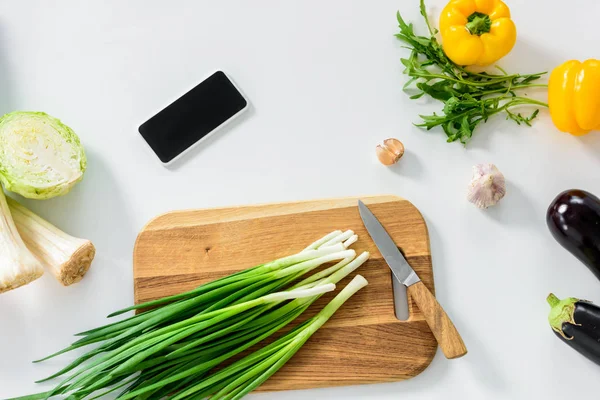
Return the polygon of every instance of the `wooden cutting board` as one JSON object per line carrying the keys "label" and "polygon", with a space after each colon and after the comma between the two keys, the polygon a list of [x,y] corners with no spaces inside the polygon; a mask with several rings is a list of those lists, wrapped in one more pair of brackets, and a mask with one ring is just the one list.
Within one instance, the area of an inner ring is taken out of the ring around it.
{"label": "wooden cutting board", "polygon": [[[369,281],[368,286],[352,297],[305,345],[285,366],[262,386],[259,390],[285,390],[398,381],[415,377],[428,366],[435,355],[437,344],[422,315],[413,302],[409,302],[410,318],[405,323],[395,319],[391,273],[365,229],[358,213],[357,197],[303,202],[170,212],[151,220],[138,236],[134,252],[134,290],[136,304],[189,290],[201,284],[252,266],[300,251],[315,240],[336,229],[353,229],[360,237],[352,247],[359,253],[366,250],[371,253],[370,260],[357,271]],[[427,287],[433,292],[434,288],[429,241],[426,225],[420,213],[410,202],[395,196],[361,197],[383,224]],[[314,304],[306,313],[313,315],[335,295],[330,292]],[[349,282],[352,276],[339,283],[336,293]]]}

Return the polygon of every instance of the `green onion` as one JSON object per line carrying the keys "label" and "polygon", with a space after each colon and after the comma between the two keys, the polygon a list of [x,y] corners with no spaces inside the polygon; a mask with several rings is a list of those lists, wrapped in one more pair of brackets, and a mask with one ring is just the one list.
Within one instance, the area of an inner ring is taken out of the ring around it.
{"label": "green onion", "polygon": [[[192,386],[175,395],[171,400],[179,400],[197,398],[200,391],[202,397],[211,396],[211,399],[223,399],[233,400],[241,398],[264,382],[285,364],[323,324],[354,294],[369,283],[363,276],[357,275],[334,299],[315,316],[281,338],[221,370],[209,376]],[[220,387],[219,382],[227,382],[226,386]],[[131,393],[127,398],[132,398],[135,393]],[[212,388],[212,390],[202,390],[206,388]]]}
{"label": "green onion", "polygon": [[[136,391],[135,395],[129,394],[119,398],[127,399],[184,379],[196,380],[205,374],[215,366],[228,359],[240,353],[255,344],[259,342],[295,319],[315,301],[320,296],[314,296],[295,300],[269,313],[262,316],[251,323],[246,328],[242,333],[247,343],[239,347],[237,341],[233,343],[229,343],[232,338],[228,337],[217,343],[223,349],[231,349],[217,359],[209,358],[203,362],[198,362],[195,367],[174,373],[163,379],[157,382],[153,382],[149,385],[144,385],[144,388]],[[300,282],[297,287],[336,283],[354,271],[368,259],[369,255],[366,251],[351,262],[340,268],[329,276],[324,278],[317,282],[310,283]],[[260,331],[256,331],[257,328],[262,326],[266,327],[273,326],[275,329],[262,336]],[[172,354],[178,353],[177,350]]]}
{"label": "green onion", "polygon": [[[188,292],[124,309],[112,314],[117,315],[130,310],[162,305],[126,319],[78,334],[81,338],[69,347],[39,361],[47,359],[74,349],[96,343],[97,346],[45,380],[68,374],[53,390],[36,396],[35,398],[48,398],[59,395],[81,400],[99,391],[101,395],[125,388],[118,398],[159,399],[190,387],[202,381],[213,368],[265,339],[294,320],[325,292],[333,290],[338,282],[365,262],[370,254],[366,252],[355,258],[356,252],[346,248],[358,239],[352,231],[335,231],[315,242],[299,253],[248,269],[203,285]],[[233,384],[234,380],[207,386],[203,390],[221,391]],[[332,261],[338,261],[335,265],[302,279],[309,272]],[[278,354],[284,347],[290,354],[290,348],[286,344],[272,354]]]}

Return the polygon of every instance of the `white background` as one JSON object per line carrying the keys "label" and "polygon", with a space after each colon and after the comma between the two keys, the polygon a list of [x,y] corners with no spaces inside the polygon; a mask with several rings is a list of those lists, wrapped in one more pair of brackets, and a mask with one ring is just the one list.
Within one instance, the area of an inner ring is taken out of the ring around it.
{"label": "white background", "polygon": [[[393,35],[397,30],[395,12],[399,9],[423,31],[416,0],[376,1],[103,1],[20,1],[0,1],[0,113],[16,110],[42,110],[60,118],[80,135],[90,162],[85,178],[67,197],[25,203],[68,233],[94,240],[98,256],[83,282],[68,288],[60,287],[50,274],[28,286],[0,296],[0,397],[23,395],[47,388],[32,382],[63,366],[68,357],[33,366],[30,361],[67,345],[73,333],[102,324],[107,313],[132,303],[132,251],[137,232],[154,216],[170,210],[385,193],[400,195],[412,201],[422,212],[429,226],[438,299],[455,321],[470,351],[465,358],[449,361],[439,351],[429,369],[408,382],[256,395],[255,399],[512,399],[597,397],[600,369],[555,338],[547,323],[546,295],[552,290],[560,297],[575,296],[600,302],[600,284],[584,266],[554,241],[545,225],[545,209],[559,191],[578,187],[600,194],[600,132],[578,138],[556,131],[546,110],[530,129],[498,117],[477,129],[475,137],[466,149],[458,143],[448,144],[441,130],[426,132],[412,126],[420,114],[440,109],[440,103],[410,100],[401,88],[405,80],[399,58],[406,53]],[[164,169],[136,132],[139,125],[217,68],[226,71],[244,91],[254,107],[245,118],[206,142],[173,169]],[[520,34],[515,49],[499,63],[508,71],[526,73],[551,69],[565,60],[598,57],[600,2],[589,0],[554,1],[513,0],[509,3]],[[508,179],[508,195],[496,208],[480,211],[464,199],[473,164],[494,162]],[[387,169],[375,159],[374,145],[391,136],[403,141],[408,152],[397,166]],[[429,13],[437,17],[446,0],[428,0]]]}

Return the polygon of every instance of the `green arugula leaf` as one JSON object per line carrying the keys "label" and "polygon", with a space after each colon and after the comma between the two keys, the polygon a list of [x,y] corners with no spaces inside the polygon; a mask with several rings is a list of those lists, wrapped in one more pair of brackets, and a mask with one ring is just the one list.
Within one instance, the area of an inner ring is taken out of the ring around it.
{"label": "green arugula leaf", "polygon": [[531,127],[531,121],[537,117],[539,108],[527,117],[509,110],[518,106],[534,106],[547,107],[546,103],[518,95],[517,92],[534,87],[546,87],[547,85],[534,83],[545,74],[545,72],[530,74],[509,74],[499,66],[495,67],[501,74],[494,74],[487,72],[474,72],[453,63],[446,55],[435,37],[438,31],[430,25],[424,0],[420,0],[420,13],[423,17],[429,32],[429,37],[415,35],[413,23],[407,23],[398,11],[397,16],[400,32],[394,36],[406,44],[411,52],[409,58],[402,58],[401,62],[405,68],[403,73],[410,77],[403,87],[406,92],[412,87],[417,88],[417,93],[409,95],[412,100],[426,95],[443,103],[442,114],[420,115],[422,122],[414,125],[430,130],[440,126],[446,134],[448,142],[458,141],[465,144],[471,139],[475,129],[482,122],[486,122],[490,116],[504,112],[509,120]]}

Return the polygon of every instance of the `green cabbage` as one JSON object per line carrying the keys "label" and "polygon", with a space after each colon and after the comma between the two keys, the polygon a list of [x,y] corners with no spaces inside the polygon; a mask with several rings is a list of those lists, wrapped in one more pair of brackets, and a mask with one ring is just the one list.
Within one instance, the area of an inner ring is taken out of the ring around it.
{"label": "green cabbage", "polygon": [[0,120],[0,181],[6,189],[28,198],[39,199],[46,199],[66,194],[78,182],[82,179],[87,163],[84,150],[77,135],[59,120],[43,112],[29,112],[17,111],[4,115]]}

